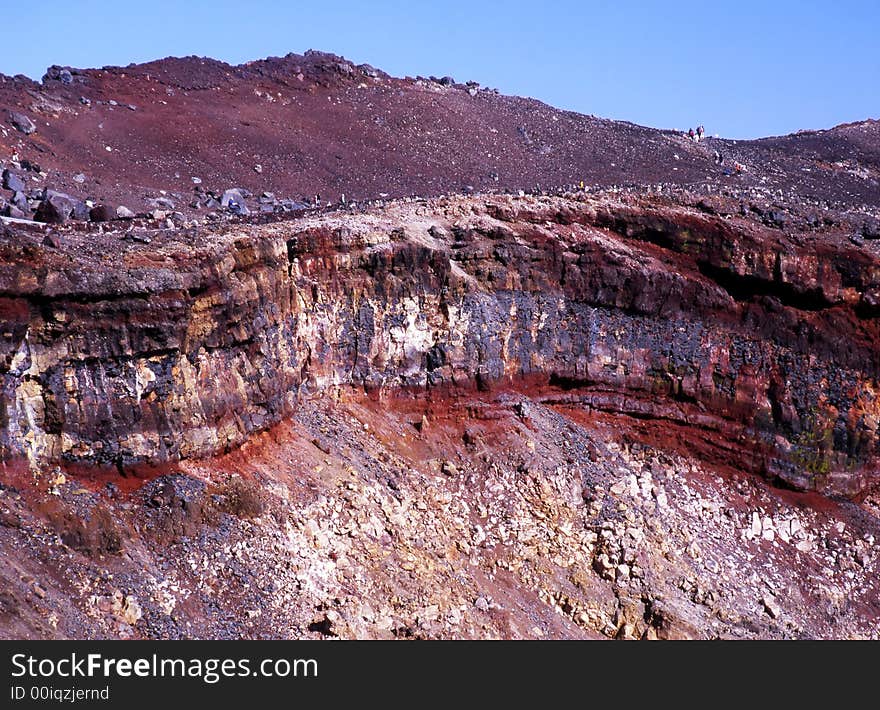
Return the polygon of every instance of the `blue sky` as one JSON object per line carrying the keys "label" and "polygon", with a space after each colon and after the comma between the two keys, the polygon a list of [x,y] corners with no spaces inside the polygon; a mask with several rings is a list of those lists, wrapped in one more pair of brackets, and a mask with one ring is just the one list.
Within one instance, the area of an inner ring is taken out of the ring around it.
{"label": "blue sky", "polygon": [[394,75],[453,75],[458,81],[475,80],[506,93],[530,96],[562,108],[664,128],[681,128],[703,123],[709,133],[738,138],[783,134],[804,128],[825,128],[843,122],[880,117],[880,0],[800,0],[717,2],[593,1],[420,2],[325,0],[298,2],[154,0],[150,2],[50,0],[16,3],[0,0],[4,18],[0,72],[40,78],[49,64],[80,66],[122,65],[172,55],[207,55],[233,63],[312,48],[339,53],[358,63],[368,62]]}

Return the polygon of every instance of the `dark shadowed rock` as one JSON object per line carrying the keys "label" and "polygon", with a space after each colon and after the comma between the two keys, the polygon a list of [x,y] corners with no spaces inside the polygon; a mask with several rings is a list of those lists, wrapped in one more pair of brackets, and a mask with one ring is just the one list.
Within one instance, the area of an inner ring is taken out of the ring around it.
{"label": "dark shadowed rock", "polygon": [[23,191],[16,191],[12,197],[11,204],[24,213],[30,213],[30,206],[27,197]]}
{"label": "dark shadowed rock", "polygon": [[208,495],[205,483],[187,476],[175,474],[161,476],[143,487],[144,512],[150,520],[155,531],[163,537],[174,538],[193,533],[212,516],[212,501]]}
{"label": "dark shadowed rock", "polygon": [[2,211],[3,216],[19,219],[26,219],[28,216],[28,214],[24,212],[16,206],[12,204],[7,204]]}
{"label": "dark shadowed rock", "polygon": [[89,219],[93,222],[106,222],[115,219],[116,215],[115,210],[106,205],[99,205],[92,208],[89,212]]}
{"label": "dark shadowed rock", "polygon": [[34,216],[35,220],[48,223],[62,224],[71,218],[75,205],[76,200],[65,194],[49,190],[46,190],[43,198],[36,211]]}
{"label": "dark shadowed rock", "polygon": [[56,81],[66,86],[73,84],[74,80],[72,72],[67,68],[56,65],[53,65],[48,68],[42,79],[43,83],[50,81]]}
{"label": "dark shadowed rock", "polygon": [[9,121],[16,129],[25,134],[29,135],[35,132],[37,128],[35,123],[27,116],[21,113],[13,111],[9,111]]}
{"label": "dark shadowed rock", "polygon": [[783,228],[788,222],[788,216],[782,210],[771,210],[766,215],[765,221],[768,225]]}
{"label": "dark shadowed rock", "polygon": [[7,168],[2,172],[2,180],[3,188],[16,192],[25,190],[25,183],[22,178]]}
{"label": "dark shadowed rock", "polygon": [[72,218],[79,221],[88,221],[90,218],[90,210],[86,203],[81,200],[74,200],[74,205],[72,213]]}

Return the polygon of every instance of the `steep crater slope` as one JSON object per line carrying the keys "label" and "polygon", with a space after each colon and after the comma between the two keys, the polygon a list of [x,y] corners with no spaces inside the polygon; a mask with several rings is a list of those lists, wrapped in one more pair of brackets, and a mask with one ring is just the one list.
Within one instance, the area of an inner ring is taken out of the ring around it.
{"label": "steep crater slope", "polygon": [[303,396],[337,387],[385,397],[396,392],[508,386],[535,393],[543,401],[664,422],[708,460],[724,461],[800,489],[859,498],[877,481],[878,260],[874,242],[852,243],[846,214],[818,227],[814,215],[789,210],[785,230],[736,202],[577,194],[561,198],[453,198],[399,203],[364,213],[345,212],[265,225],[237,224],[213,232],[169,231],[149,234],[69,231],[51,239],[22,232],[4,239],[0,289],[4,319],[0,444],[8,466],[37,471],[49,464],[87,463],[118,471],[222,453],[295,412]]}
{"label": "steep crater slope", "polygon": [[877,638],[878,621],[877,370],[878,253],[875,241],[853,238],[866,215],[723,197],[577,193],[538,197],[475,196],[402,201],[363,211],[351,209],[265,224],[242,221],[209,230],[7,228],[0,241],[0,473],[0,635],[12,638],[499,638]]}

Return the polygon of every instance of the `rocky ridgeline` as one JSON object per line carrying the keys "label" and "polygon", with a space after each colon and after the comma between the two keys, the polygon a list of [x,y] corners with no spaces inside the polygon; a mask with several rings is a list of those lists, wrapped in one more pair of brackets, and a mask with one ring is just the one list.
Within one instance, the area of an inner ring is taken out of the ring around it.
{"label": "rocky ridgeline", "polygon": [[21,460],[37,473],[51,463],[87,462],[124,471],[135,464],[160,464],[225,452],[295,412],[305,398],[324,391],[360,391],[382,396],[405,390],[533,388],[541,401],[662,423],[702,457],[759,473],[801,489],[858,496],[877,481],[877,315],[880,304],[880,270],[872,242],[852,243],[853,223],[826,212],[821,223],[797,207],[757,215],[734,200],[701,198],[693,204],[663,198],[581,194],[575,197],[461,197],[397,203],[360,213],[316,215],[274,224],[120,234],[62,233],[45,245],[38,234],[10,233],[4,241],[0,278],[4,404],[0,442],[5,460]]}

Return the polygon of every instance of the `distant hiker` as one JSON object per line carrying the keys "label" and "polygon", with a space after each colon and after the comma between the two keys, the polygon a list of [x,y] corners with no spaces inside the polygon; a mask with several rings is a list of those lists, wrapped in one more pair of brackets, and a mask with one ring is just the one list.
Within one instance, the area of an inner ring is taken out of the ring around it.
{"label": "distant hiker", "polygon": [[705,130],[703,125],[699,125],[697,129],[697,139],[698,141],[702,140],[704,136]]}
{"label": "distant hiker", "polygon": [[738,174],[739,174],[745,171],[745,166],[738,162],[734,162],[734,171]]}
{"label": "distant hiker", "polygon": [[713,151],[714,155],[714,163],[719,166],[724,166],[724,156],[718,150]]}
{"label": "distant hiker", "polygon": [[695,132],[693,128],[690,128],[688,132],[688,137],[693,140],[695,139]]}
{"label": "distant hiker", "polygon": [[316,194],[314,199],[314,203],[316,207],[320,207],[321,201],[320,195]]}

